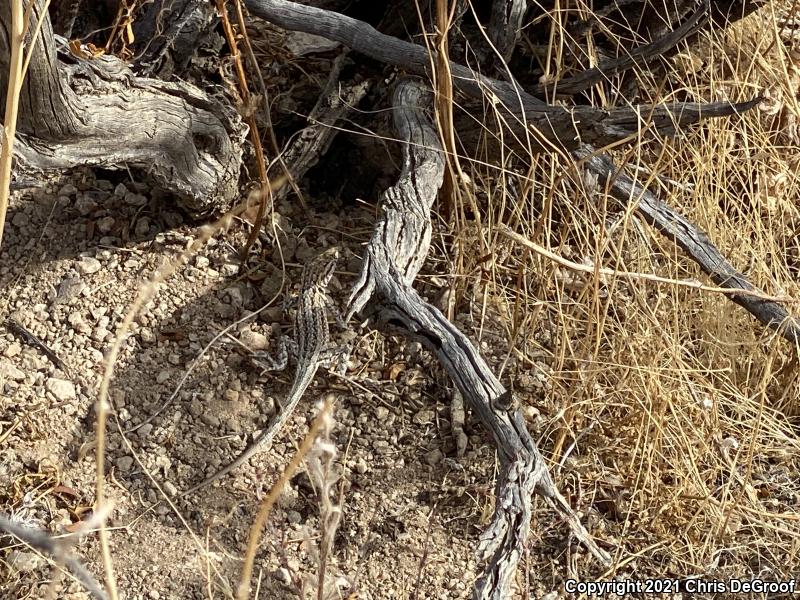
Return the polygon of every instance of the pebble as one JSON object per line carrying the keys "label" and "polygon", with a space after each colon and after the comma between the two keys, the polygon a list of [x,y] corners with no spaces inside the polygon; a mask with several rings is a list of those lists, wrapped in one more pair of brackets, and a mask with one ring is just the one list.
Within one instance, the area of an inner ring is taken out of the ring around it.
{"label": "pebble", "polygon": [[205,424],[212,427],[217,427],[220,423],[219,418],[217,415],[210,413],[203,413],[200,417],[201,421]]}
{"label": "pebble", "polygon": [[375,440],[372,444],[373,449],[379,454],[384,454],[388,453],[390,449],[389,446],[389,442],[385,440]]}
{"label": "pebble", "polygon": [[148,200],[146,196],[130,192],[124,195],[125,202],[133,206],[142,206],[147,204]]}
{"label": "pebble", "polygon": [[20,354],[22,350],[21,344],[17,343],[18,342],[13,342],[4,350],[3,354],[5,357],[12,358]]}
{"label": "pebble", "polygon": [[274,572],[274,576],[277,581],[281,584],[287,586],[291,584],[291,576],[289,572],[285,567],[281,567]]}
{"label": "pebble", "polygon": [[230,304],[234,306],[242,306],[244,301],[243,296],[241,290],[237,287],[231,287],[226,290],[230,300]]}
{"label": "pebble", "polygon": [[128,192],[128,190],[124,183],[119,183],[114,189],[114,190],[113,194],[118,197],[123,198],[125,197]]}
{"label": "pebble", "polygon": [[29,222],[30,220],[28,215],[22,212],[17,212],[14,216],[11,221],[13,225],[19,228],[25,227]]}
{"label": "pebble", "polygon": [[132,457],[128,456],[123,456],[116,459],[115,464],[121,472],[128,472],[132,467],[134,461]]}
{"label": "pebble", "polygon": [[9,562],[14,570],[24,573],[30,573],[40,568],[45,564],[45,560],[42,556],[34,552],[17,551],[10,553]]}
{"label": "pebble", "polygon": [[146,423],[140,427],[137,431],[138,437],[142,440],[146,439],[150,434],[152,432],[153,426],[151,423]]}
{"label": "pebble", "polygon": [[420,425],[429,424],[434,421],[435,413],[433,410],[427,409],[423,409],[415,414],[412,419],[413,423]]}
{"label": "pebble", "polygon": [[79,213],[83,216],[85,216],[97,209],[98,205],[93,199],[81,196],[75,201],[75,206]]}
{"label": "pebble", "polygon": [[239,391],[232,389],[226,389],[224,393],[223,392],[223,397],[226,401],[233,402],[237,401],[239,398]]}
{"label": "pebble", "polygon": [[290,524],[298,524],[302,522],[302,515],[298,512],[294,510],[288,510],[287,513],[287,519]]}
{"label": "pebble", "polygon": [[96,224],[98,229],[102,233],[107,233],[111,232],[115,224],[115,219],[109,215],[98,220]]}
{"label": "pebble", "polygon": [[256,351],[265,350],[268,346],[268,339],[264,334],[249,329],[245,329],[240,334],[239,339],[249,350]]}
{"label": "pebble", "polygon": [[171,481],[167,481],[163,483],[163,488],[166,494],[173,497],[177,495],[178,491],[175,485],[170,482]]}
{"label": "pebble", "polygon": [[210,261],[207,257],[203,256],[196,256],[194,261],[195,267],[202,269],[206,268],[210,265]]}
{"label": "pebble", "polygon": [[383,406],[378,406],[375,410],[375,414],[376,418],[380,421],[385,421],[389,414],[389,409]]}
{"label": "pebble", "polygon": [[18,382],[24,380],[25,376],[24,372],[19,369],[10,362],[6,360],[2,360],[0,363],[0,380],[4,379]]}
{"label": "pebble", "polygon": [[85,275],[93,274],[99,271],[102,267],[100,261],[93,257],[85,256],[81,258],[81,259],[77,267],[80,272]]}
{"label": "pebble", "polygon": [[59,401],[68,401],[76,398],[76,392],[74,384],[71,381],[53,378],[50,378],[45,384],[45,389],[49,392]]}
{"label": "pebble", "polygon": [[169,379],[171,375],[169,371],[165,370],[161,370],[157,375],[156,378],[157,383],[159,384],[163,383]]}
{"label": "pebble", "polygon": [[94,329],[92,333],[92,339],[98,342],[102,342],[107,339],[110,333],[107,329],[101,326]]}
{"label": "pebble", "polygon": [[437,448],[427,453],[424,458],[425,462],[430,466],[434,466],[438,464],[443,460],[444,456],[441,450]]}
{"label": "pebble", "polygon": [[145,237],[149,233],[150,225],[150,218],[145,216],[137,220],[135,227],[135,235],[138,237]]}
{"label": "pebble", "polygon": [[222,265],[220,271],[223,277],[231,277],[236,275],[239,271],[239,265],[231,263],[227,263],[227,264]]}
{"label": "pebble", "polygon": [[78,190],[73,184],[67,183],[60,188],[58,192],[58,196],[72,196],[76,194]]}

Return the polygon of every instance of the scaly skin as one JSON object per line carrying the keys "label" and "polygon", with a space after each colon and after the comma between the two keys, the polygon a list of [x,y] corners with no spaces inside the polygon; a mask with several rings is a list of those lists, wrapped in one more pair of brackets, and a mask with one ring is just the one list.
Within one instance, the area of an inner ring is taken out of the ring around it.
{"label": "scaly skin", "polygon": [[247,446],[235,460],[208,478],[186,491],[183,495],[191,494],[204,488],[223,477],[246,462],[263,446],[269,444],[277,433],[282,429],[315,376],[321,362],[323,353],[329,345],[329,331],[326,315],[326,309],[328,302],[327,287],[338,261],[339,253],[337,246],[326,250],[312,260],[303,270],[299,300],[295,321],[295,338],[297,345],[297,363],[293,383],[280,412],[267,427],[251,444]]}

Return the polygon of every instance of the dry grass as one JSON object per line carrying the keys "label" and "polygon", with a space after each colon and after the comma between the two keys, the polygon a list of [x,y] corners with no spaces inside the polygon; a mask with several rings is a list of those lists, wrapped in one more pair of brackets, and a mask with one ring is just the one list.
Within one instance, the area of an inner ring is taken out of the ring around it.
{"label": "dry grass", "polygon": [[[455,206],[441,255],[452,256],[456,295],[474,316],[474,334],[505,350],[504,373],[511,372],[522,398],[539,408],[543,418],[535,424],[542,449],[549,450],[558,482],[576,508],[601,507],[605,514],[589,524],[617,555],[613,574],[788,577],[798,571],[800,548],[800,445],[796,418],[800,413],[797,350],[765,330],[724,295],[670,284],[573,272],[490,231],[504,223],[526,238],[571,261],[678,280],[704,278],[694,264],[624,207],[583,183],[562,155],[537,155],[523,162],[509,152],[498,169],[498,157],[460,157],[460,166],[476,185],[467,189],[462,178],[451,178],[464,202]],[[776,4],[722,34],[707,36],[701,44],[673,59],[669,82],[644,81],[640,88],[652,91],[651,101],[745,99],[766,88],[770,96],[764,107],[737,118],[710,121],[679,139],[646,143],[624,157],[660,195],[706,231],[725,254],[770,295],[800,298],[800,147],[799,130],[800,58],[781,37],[780,10],[789,11],[792,3]],[[551,72],[561,72],[560,30],[554,26]],[[98,417],[102,433],[107,405],[101,401]],[[221,584],[209,566],[208,589]],[[212,564],[211,554],[197,539],[197,550]],[[98,473],[98,501],[102,500],[102,466]],[[114,360],[110,360],[102,395],[106,392]],[[98,464],[103,465],[103,443],[99,435]],[[800,303],[793,301],[789,310],[800,313]],[[143,289],[142,302],[156,286]]]}
{"label": "dry grass", "polygon": [[[800,412],[797,352],[722,295],[659,283],[576,273],[495,235],[488,253],[482,249],[481,233],[464,217],[452,231],[459,297],[472,306],[476,330],[498,347],[514,339],[506,359],[522,393],[546,415],[539,438],[555,464],[565,462],[559,483],[582,510],[593,503],[607,512],[594,533],[614,546],[616,565],[608,575],[633,569],[638,575],[790,576],[800,567],[800,515],[798,508],[800,453],[796,415]],[[666,200],[707,232],[725,255],[767,293],[790,298],[789,311],[800,313],[800,176],[799,129],[800,59],[779,24],[792,3],[777,4],[727,30],[704,36],[700,44],[672,60],[667,84],[643,81],[640,86],[654,94],[648,101],[746,99],[766,88],[770,98],[759,108],[740,117],[710,121],[681,138],[645,143],[617,160],[626,161]],[[520,235],[574,262],[677,279],[695,278],[708,282],[693,263],[625,207],[584,184],[562,156],[537,156],[524,163],[510,159],[502,170],[470,162],[485,225],[510,224]],[[541,387],[538,374],[544,372],[548,381]]]}

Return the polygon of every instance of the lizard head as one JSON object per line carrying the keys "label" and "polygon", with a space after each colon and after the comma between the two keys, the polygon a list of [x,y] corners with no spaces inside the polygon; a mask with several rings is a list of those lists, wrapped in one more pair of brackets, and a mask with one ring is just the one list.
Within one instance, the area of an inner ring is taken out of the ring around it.
{"label": "lizard head", "polygon": [[316,283],[326,286],[332,277],[335,269],[337,265],[340,254],[339,246],[334,246],[325,250],[313,259],[311,271],[311,275],[314,279]]}

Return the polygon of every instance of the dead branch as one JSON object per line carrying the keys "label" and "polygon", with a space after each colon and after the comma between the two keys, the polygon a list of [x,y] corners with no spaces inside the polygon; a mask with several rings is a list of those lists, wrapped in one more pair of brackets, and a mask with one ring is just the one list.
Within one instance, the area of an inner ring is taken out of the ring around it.
{"label": "dead branch", "polygon": [[523,0],[494,0],[488,30],[490,40],[504,62],[509,60],[518,39],[527,7],[527,2]]}
{"label": "dead branch", "polygon": [[609,60],[597,66],[586,70],[574,76],[552,82],[547,85],[539,85],[533,90],[533,94],[538,96],[547,95],[573,95],[586,90],[596,84],[607,80],[612,76],[638,66],[643,66],[659,57],[664,55],[676,46],[683,40],[699,31],[708,20],[708,6],[703,4],[684,22],[675,30],[667,32],[657,40],[634,49],[616,59]]}
{"label": "dead branch", "polygon": [[394,95],[395,125],[398,138],[403,141],[403,169],[396,185],[386,190],[381,202],[382,213],[366,252],[360,277],[355,285],[349,301],[348,317],[359,311],[376,323],[420,342],[436,356],[482,423],[492,433],[500,461],[500,475],[497,483],[495,511],[492,522],[481,537],[479,556],[486,563],[473,597],[498,599],[507,597],[529,531],[533,492],[538,493],[566,519],[574,534],[605,564],[611,559],[596,545],[555,486],[547,471],[545,462],[528,432],[517,406],[470,341],[440,311],[420,297],[411,285],[423,262],[430,245],[430,208],[443,179],[444,162],[436,131],[422,110],[429,102],[428,94],[422,84],[405,80],[398,85]]}
{"label": "dead branch", "polygon": [[[603,145],[640,133],[645,123],[661,135],[675,135],[678,130],[705,118],[724,116],[750,109],[757,101],[735,104],[725,102],[708,104],[682,103],[653,106],[645,105],[604,110],[588,106],[567,107],[548,104],[526,92],[513,82],[501,82],[479,74],[464,66],[450,61],[454,87],[472,98],[496,97],[500,104],[509,114],[510,124],[529,128],[533,133],[530,144],[532,150],[573,149],[584,143]],[[376,60],[404,68],[413,73],[429,75],[432,62],[427,48],[382,34],[366,23],[341,14],[283,0],[246,0],[251,13],[286,29],[318,35],[341,43]]]}
{"label": "dead branch", "polygon": [[[706,233],[701,230],[638,183],[619,170],[606,154],[598,153],[591,147],[584,147],[572,153],[592,172],[600,176],[600,182],[606,182],[610,194],[621,202],[636,202],[636,210],[641,214],[645,221],[680,247],[719,287],[762,293],[743,274],[736,270],[714,245]],[[786,309],[776,302],[750,294],[731,295],[731,300],[749,312],[765,325],[779,332],[783,337],[796,345],[800,345],[800,319],[790,315]]]}
{"label": "dead branch", "polygon": [[80,581],[93,597],[99,600],[107,600],[107,595],[97,581],[80,561],[69,553],[69,543],[53,537],[46,532],[24,526],[0,515],[0,530],[20,540],[24,543],[36,549],[51,555],[55,558],[57,562],[62,564]]}
{"label": "dead branch", "polygon": [[[241,160],[241,144],[246,132],[236,111],[186,82],[168,82],[137,77],[120,60],[108,55],[93,57],[88,50],[68,49],[65,39],[54,37],[49,19],[45,13],[42,31],[36,43],[21,98],[16,155],[20,172],[57,171],[82,166],[101,166],[105,168],[141,168],[161,187],[173,193],[195,212],[205,212],[227,205],[236,196]],[[6,38],[0,35],[0,100],[4,100],[9,52]],[[30,21],[35,24],[42,13],[42,0],[36,0]],[[0,23],[7,23],[9,16],[8,2],[0,5]],[[57,60],[57,43],[61,56]]]}

